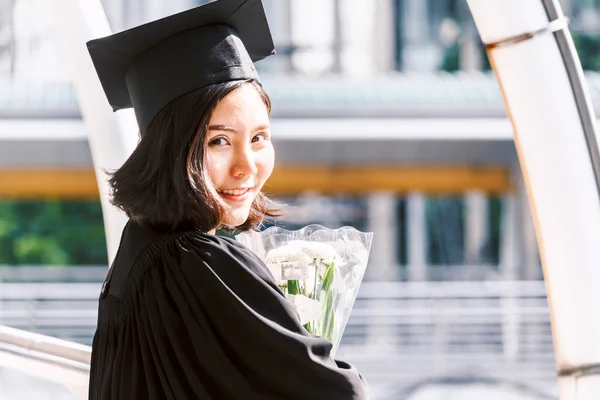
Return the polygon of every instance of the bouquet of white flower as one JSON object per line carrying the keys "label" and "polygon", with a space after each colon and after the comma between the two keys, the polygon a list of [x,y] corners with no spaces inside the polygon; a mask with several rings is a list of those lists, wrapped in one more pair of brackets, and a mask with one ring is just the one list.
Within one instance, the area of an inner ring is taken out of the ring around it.
{"label": "bouquet of white flower", "polygon": [[296,231],[290,231],[277,227],[271,227],[262,232],[245,232],[235,237],[261,257],[272,273],[278,285],[298,312],[301,322],[310,333],[326,338],[333,343],[332,356],[336,353],[366,270],[373,233],[363,233],[351,227],[329,229],[319,225],[310,225]]}

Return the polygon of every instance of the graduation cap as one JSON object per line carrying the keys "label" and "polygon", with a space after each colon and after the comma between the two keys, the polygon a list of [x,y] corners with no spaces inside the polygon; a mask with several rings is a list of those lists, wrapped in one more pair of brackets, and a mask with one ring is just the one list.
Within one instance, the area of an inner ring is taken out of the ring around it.
{"label": "graduation cap", "polygon": [[106,37],[88,41],[87,46],[107,98],[114,111],[134,107],[141,134],[145,133],[157,114],[171,101],[191,91],[211,84],[236,80],[259,79],[253,63],[274,53],[274,46],[263,5],[261,0],[219,0]]}

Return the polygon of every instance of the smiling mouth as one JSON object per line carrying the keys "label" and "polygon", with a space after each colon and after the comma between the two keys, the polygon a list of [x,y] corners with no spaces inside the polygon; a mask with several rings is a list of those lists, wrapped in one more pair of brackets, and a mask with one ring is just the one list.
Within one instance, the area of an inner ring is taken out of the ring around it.
{"label": "smiling mouth", "polygon": [[218,191],[221,195],[234,196],[241,196],[249,192],[250,190],[250,188],[245,188],[241,189],[222,190],[218,190]]}

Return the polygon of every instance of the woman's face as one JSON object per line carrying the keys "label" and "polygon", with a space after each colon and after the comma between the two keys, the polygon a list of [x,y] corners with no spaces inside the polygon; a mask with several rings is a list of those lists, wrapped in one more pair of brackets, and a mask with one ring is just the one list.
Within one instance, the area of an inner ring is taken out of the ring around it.
{"label": "woman's face", "polygon": [[274,151],[271,141],[269,116],[267,108],[256,88],[251,84],[245,84],[230,93],[218,103],[210,119],[207,133],[206,166],[210,179],[225,203],[230,207],[223,224],[231,227],[241,225],[247,220],[253,201],[273,171],[274,161]]}

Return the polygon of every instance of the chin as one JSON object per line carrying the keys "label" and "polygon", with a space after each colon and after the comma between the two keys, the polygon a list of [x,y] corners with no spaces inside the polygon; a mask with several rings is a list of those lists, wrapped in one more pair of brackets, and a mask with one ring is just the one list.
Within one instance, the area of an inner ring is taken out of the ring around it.
{"label": "chin", "polygon": [[241,225],[245,223],[248,218],[249,214],[250,213],[240,214],[236,214],[237,215],[233,215],[226,219],[225,224],[226,225],[232,227],[240,226]]}

